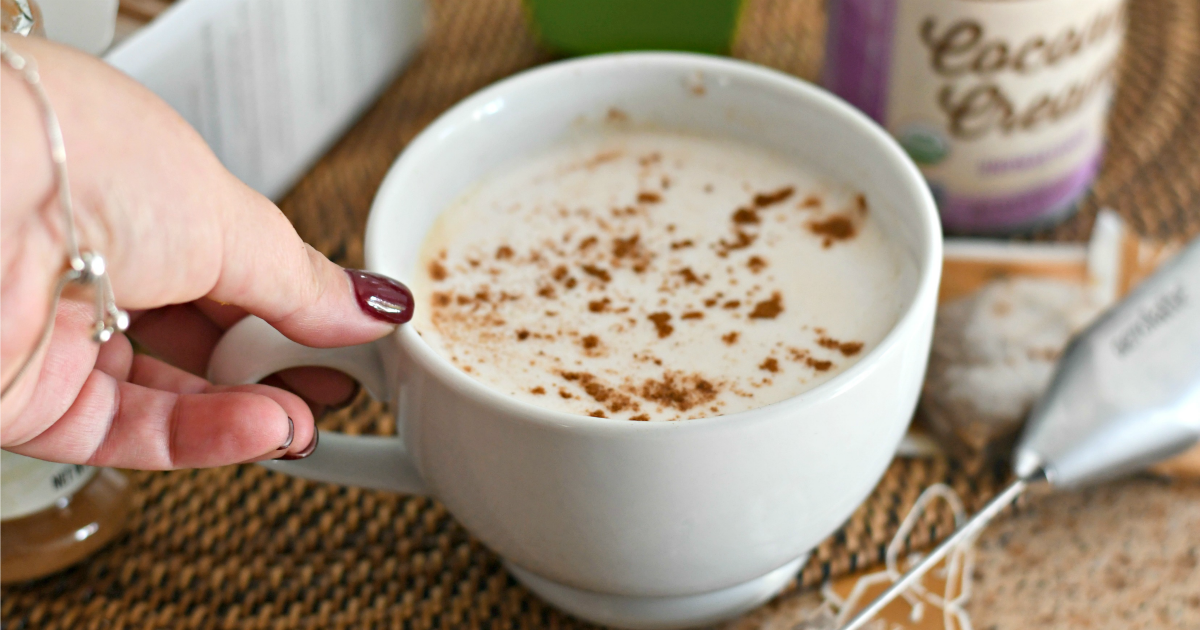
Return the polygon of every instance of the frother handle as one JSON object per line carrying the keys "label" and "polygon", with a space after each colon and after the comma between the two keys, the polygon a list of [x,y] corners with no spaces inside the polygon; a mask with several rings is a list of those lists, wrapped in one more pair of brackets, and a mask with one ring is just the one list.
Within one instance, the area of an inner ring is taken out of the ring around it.
{"label": "frother handle", "polygon": [[[218,343],[211,357],[208,375],[210,381],[217,384],[244,384],[255,383],[280,370],[305,366],[319,366],[339,370],[360,381],[366,390],[376,399],[387,400],[388,382],[378,343],[336,348],[310,348],[291,341],[259,317],[249,316],[230,328]],[[427,494],[426,488],[402,440],[395,437],[351,436],[333,433],[321,433],[319,448],[304,460],[260,462],[267,468],[306,479],[412,494]]]}
{"label": "frother handle", "polygon": [[1023,475],[1037,468],[1044,468],[1050,482],[1058,486],[1077,486],[1140,469],[1191,447],[1200,437],[1200,239],[1196,239],[1068,345],[1050,387],[1031,413],[1027,428],[1015,451],[1016,472]]}

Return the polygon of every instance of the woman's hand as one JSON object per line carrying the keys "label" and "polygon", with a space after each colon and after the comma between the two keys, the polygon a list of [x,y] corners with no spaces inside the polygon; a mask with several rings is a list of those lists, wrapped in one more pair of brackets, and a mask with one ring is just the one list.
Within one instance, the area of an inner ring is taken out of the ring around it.
{"label": "woman's hand", "polygon": [[[93,309],[90,292],[67,292],[57,310],[54,337],[0,404],[0,446],[21,454],[54,461],[142,469],[201,467],[308,454],[317,438],[310,406],[298,395],[267,385],[217,387],[202,379],[210,352],[224,330],[248,312],[262,317],[296,342],[318,347],[363,343],[381,337],[411,317],[412,299],[404,285],[383,277],[344,270],[304,243],[278,208],[225,171],[197,133],[161,100],[101,61],[44,41],[6,36],[5,41],[20,55],[33,58],[63,130],[80,247],[104,254],[118,304],[131,312],[133,323],[127,334],[156,357],[133,353],[129,339],[119,334],[101,346],[90,340]],[[52,290],[66,260],[64,233],[43,120],[27,84],[6,64],[0,71],[0,260],[0,380],[7,387],[36,345],[48,316]],[[336,404],[352,395],[353,383],[343,375],[307,367],[286,373],[287,384],[316,404]],[[377,309],[380,300],[396,307]]]}

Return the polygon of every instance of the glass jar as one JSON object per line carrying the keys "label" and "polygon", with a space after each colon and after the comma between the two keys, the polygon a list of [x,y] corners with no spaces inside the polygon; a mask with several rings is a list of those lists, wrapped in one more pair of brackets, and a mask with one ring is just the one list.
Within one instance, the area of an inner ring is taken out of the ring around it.
{"label": "glass jar", "polygon": [[72,565],[90,556],[121,533],[128,518],[131,494],[127,479],[115,470],[78,465],[47,462],[7,452],[0,452],[0,583],[6,584],[43,577]]}
{"label": "glass jar", "polygon": [[938,203],[944,228],[952,233],[991,234],[1025,231],[1069,217],[1097,175],[1103,152],[1116,63],[1126,27],[1125,0],[1010,0],[998,3],[973,0],[829,0],[829,23],[822,83],[888,129],[922,170]]}

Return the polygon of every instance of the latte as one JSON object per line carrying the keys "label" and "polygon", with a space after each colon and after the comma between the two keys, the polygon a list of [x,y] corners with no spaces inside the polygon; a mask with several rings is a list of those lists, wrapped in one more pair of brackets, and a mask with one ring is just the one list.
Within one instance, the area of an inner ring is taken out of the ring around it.
{"label": "latte", "polygon": [[847,184],[824,179],[814,167],[748,144],[655,130],[608,130],[570,140],[498,170],[445,208],[423,244],[419,276],[412,284],[419,304],[414,324],[426,342],[467,374],[499,392],[547,409],[614,419],[650,421],[691,419],[745,411],[797,396],[850,367],[878,344],[895,324],[916,284],[916,266],[891,243],[872,214],[872,202]]}

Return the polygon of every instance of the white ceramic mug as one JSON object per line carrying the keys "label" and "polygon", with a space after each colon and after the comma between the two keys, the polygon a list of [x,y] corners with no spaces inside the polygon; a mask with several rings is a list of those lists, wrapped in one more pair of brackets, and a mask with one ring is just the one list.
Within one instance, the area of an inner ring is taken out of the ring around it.
{"label": "white ceramic mug", "polygon": [[645,53],[597,56],[540,67],[493,85],[450,109],[413,141],[390,170],[373,204],[365,240],[367,269],[405,281],[415,276],[419,246],[438,213],[470,185],[503,163],[544,147],[616,107],[638,122],[753,142],[804,161],[862,190],[888,236],[919,272],[900,319],[883,341],[842,374],[794,398],[737,414],[676,422],[630,422],[549,411],[494,392],[435,353],[409,324],[375,344],[339,349],[310,349],[290,342],[259,319],[250,318],[231,328],[214,353],[209,376],[219,383],[252,383],[279,369],[304,365],[326,365],[352,374],[396,412],[397,438],[326,435],[308,460],[265,464],[276,470],[306,478],[434,496],[470,531],[504,559],[516,578],[547,600],[588,620],[630,627],[679,627],[729,617],[767,600],[794,576],[812,548],[844,522],[871,491],[891,460],[914,409],[928,354],[941,264],[941,236],[934,203],[919,172],[887,133],[839,99],[794,77],[739,61],[689,54]]}

